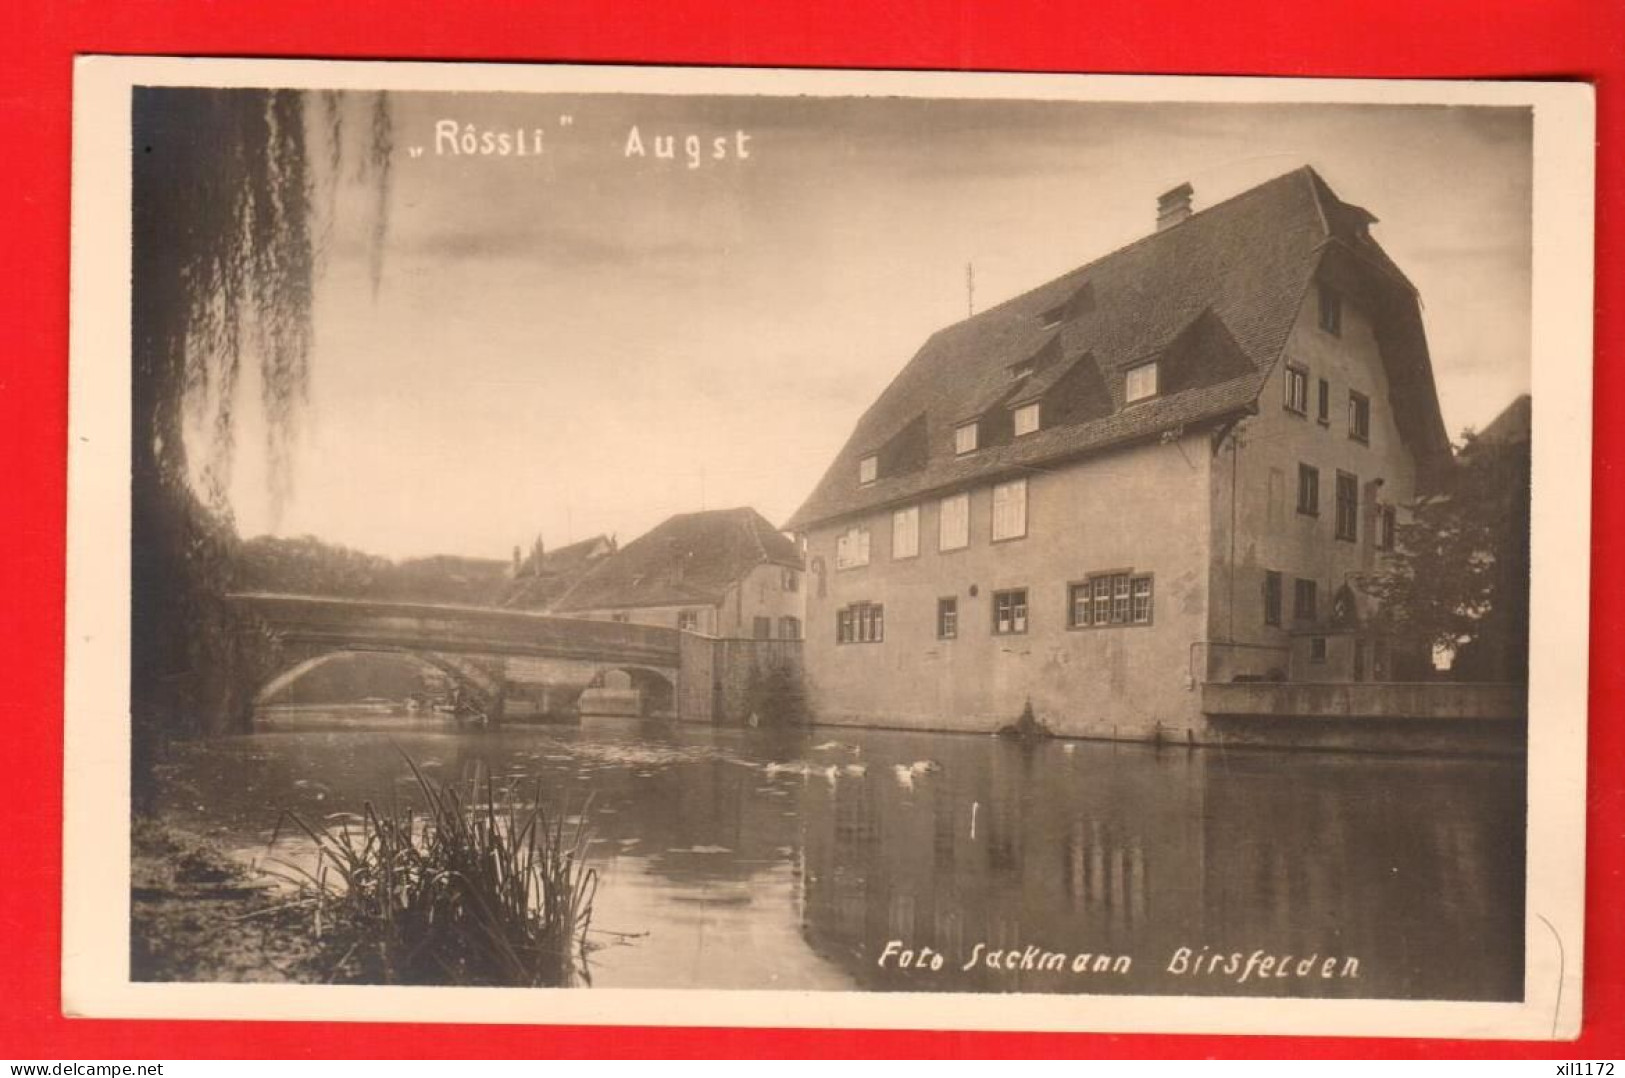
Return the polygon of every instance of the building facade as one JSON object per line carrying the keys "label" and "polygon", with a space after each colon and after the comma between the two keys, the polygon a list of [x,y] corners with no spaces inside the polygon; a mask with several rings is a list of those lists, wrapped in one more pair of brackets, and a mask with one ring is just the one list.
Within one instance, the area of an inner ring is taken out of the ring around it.
{"label": "building facade", "polygon": [[806,671],[812,707],[820,722],[986,731],[1014,721],[1027,704],[1053,731],[1076,736],[1208,740],[1201,685],[1242,680],[1354,681],[1390,679],[1399,660],[1386,641],[1366,631],[1369,606],[1355,583],[1380,558],[1419,482],[1450,459],[1414,289],[1370,236],[1371,214],[1339,199],[1312,169],[1299,169],[1196,214],[1186,185],[1159,199],[1157,230],[1142,240],[932,336],[860,420],[849,442],[789,526],[804,537],[808,569]]}
{"label": "building facade", "polygon": [[551,611],[566,616],[664,626],[726,639],[801,640],[805,616],[803,557],[796,544],[753,509],[738,508],[676,515],[607,557],[552,604]]}

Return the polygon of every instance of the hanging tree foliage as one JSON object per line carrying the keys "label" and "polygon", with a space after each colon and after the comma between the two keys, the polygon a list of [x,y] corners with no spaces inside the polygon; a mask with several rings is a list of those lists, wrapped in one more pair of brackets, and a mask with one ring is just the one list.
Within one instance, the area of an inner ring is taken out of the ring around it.
{"label": "hanging tree foliage", "polygon": [[[338,95],[278,90],[145,87],[135,90],[132,114],[132,700],[138,797],[151,753],[166,737],[228,729],[245,708],[244,647],[221,596],[230,585],[235,537],[227,498],[242,420],[242,387],[257,382],[272,514],[278,514],[290,491],[292,437],[309,389],[313,300],[321,254],[322,214],[350,162],[376,195],[372,269],[377,288],[389,178],[390,128],[388,99],[380,94],[362,104]],[[348,134],[358,110],[367,115],[358,139]]]}

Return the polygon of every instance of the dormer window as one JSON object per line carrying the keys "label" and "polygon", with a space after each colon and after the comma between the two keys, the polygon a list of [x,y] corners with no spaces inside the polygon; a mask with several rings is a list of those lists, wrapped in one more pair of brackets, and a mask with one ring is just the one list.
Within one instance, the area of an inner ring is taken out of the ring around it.
{"label": "dormer window", "polygon": [[861,459],[859,463],[859,485],[867,485],[875,482],[878,474],[878,456],[870,455]]}
{"label": "dormer window", "polygon": [[1019,380],[1028,377],[1034,372],[1035,364],[1033,361],[1027,361],[1015,365],[1011,367],[1011,376],[1013,380]]}
{"label": "dormer window", "polygon": [[1016,408],[1013,413],[1013,433],[1017,437],[1036,432],[1040,426],[1040,406],[1038,401]]}
{"label": "dormer window", "polygon": [[1158,392],[1158,376],[1157,363],[1153,361],[1130,368],[1126,373],[1125,388],[1125,403],[1132,403],[1156,396]]}
{"label": "dormer window", "polygon": [[973,421],[957,427],[955,431],[955,449],[956,455],[964,455],[975,451],[978,447],[978,423]]}
{"label": "dormer window", "polygon": [[1045,329],[1050,329],[1059,326],[1064,319],[1066,308],[1064,304],[1046,311],[1041,316],[1041,326]]}

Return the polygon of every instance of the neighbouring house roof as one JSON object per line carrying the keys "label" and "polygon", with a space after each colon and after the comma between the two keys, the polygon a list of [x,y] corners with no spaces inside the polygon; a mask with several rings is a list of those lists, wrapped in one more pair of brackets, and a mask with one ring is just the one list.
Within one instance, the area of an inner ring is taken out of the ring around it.
{"label": "neighbouring house roof", "polygon": [[585,565],[596,558],[606,556],[614,551],[615,543],[609,536],[600,534],[543,553],[540,571],[544,573],[568,572]]}
{"label": "neighbouring house roof", "polygon": [[1532,401],[1530,395],[1524,393],[1510,403],[1501,413],[1478,433],[1477,442],[1509,445],[1530,442],[1532,435]]}
{"label": "neighbouring house roof", "polygon": [[600,534],[556,549],[543,551],[539,563],[534,549],[524,561],[502,600],[501,605],[508,608],[539,610],[549,609],[564,593],[599,561],[615,551],[615,540],[611,537]]}
{"label": "neighbouring house roof", "polygon": [[[786,527],[793,530],[1005,476],[1251,410],[1287,342],[1304,299],[1317,277],[1352,296],[1374,315],[1399,427],[1419,461],[1429,467],[1449,456],[1414,288],[1368,233],[1372,214],[1340,200],[1312,168],[1304,167],[1271,180],[1081,267],[1031,291],[933,334],[861,418],[842,451]],[[1125,403],[1125,372],[1151,359],[1159,362],[1159,395],[1133,404]],[[1014,439],[1010,411],[1035,399],[1043,402],[1042,430]],[[956,456],[953,430],[973,418],[980,423],[978,451]],[[860,486],[858,462],[871,455],[878,457],[879,478]]]}
{"label": "neighbouring house roof", "polygon": [[562,612],[610,608],[719,603],[729,589],[758,565],[773,564],[800,569],[804,561],[795,541],[778,531],[753,508],[744,507],[675,515],[602,561],[553,604],[553,609]]}

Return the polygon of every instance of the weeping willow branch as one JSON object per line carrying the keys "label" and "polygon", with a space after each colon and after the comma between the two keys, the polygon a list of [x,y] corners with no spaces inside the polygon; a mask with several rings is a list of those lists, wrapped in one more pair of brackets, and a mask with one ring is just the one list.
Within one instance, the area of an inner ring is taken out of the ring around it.
{"label": "weeping willow branch", "polygon": [[[132,621],[132,704],[139,741],[144,726],[195,733],[218,726],[229,709],[236,637],[218,597],[229,583],[233,533],[228,498],[246,404],[253,403],[264,418],[268,497],[275,515],[291,495],[295,428],[309,397],[314,301],[325,237],[339,204],[335,193],[352,160],[372,186],[374,205],[369,254],[375,292],[381,277],[389,192],[390,106],[382,93],[364,100],[366,121],[354,133],[356,104],[344,94],[279,90],[142,87],[134,93],[132,113]],[[257,400],[244,400],[249,385],[257,386]]]}

